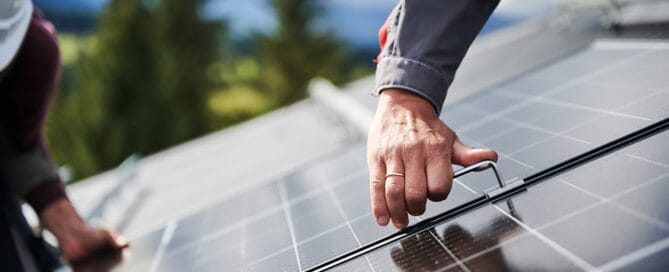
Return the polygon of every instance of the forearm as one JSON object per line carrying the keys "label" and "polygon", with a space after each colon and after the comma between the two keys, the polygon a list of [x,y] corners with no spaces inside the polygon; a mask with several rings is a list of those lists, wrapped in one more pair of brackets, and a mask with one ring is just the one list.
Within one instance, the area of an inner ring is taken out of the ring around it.
{"label": "forearm", "polygon": [[474,39],[487,20],[499,1],[495,0],[406,0],[400,2],[396,9],[392,12],[380,34],[382,50],[379,56],[377,65],[375,93],[377,94],[386,89],[395,88],[413,92],[429,101],[435,109],[439,113],[445,99],[448,88],[453,80],[456,71]]}

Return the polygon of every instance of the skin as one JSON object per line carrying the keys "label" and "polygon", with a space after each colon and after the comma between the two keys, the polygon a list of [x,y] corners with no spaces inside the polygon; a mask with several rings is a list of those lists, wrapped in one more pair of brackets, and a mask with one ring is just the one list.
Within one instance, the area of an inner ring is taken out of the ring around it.
{"label": "skin", "polygon": [[[427,199],[438,201],[445,200],[451,190],[453,175],[452,164],[467,166],[486,160],[497,161],[497,153],[493,150],[472,148],[459,141],[454,131],[441,121],[429,101],[408,91],[397,89],[386,89],[381,93],[378,104],[376,114],[368,135],[367,151],[372,211],[379,226],[386,226],[390,221],[398,230],[408,226],[408,215],[420,215],[424,213]],[[386,177],[390,173],[399,173],[405,176],[394,175]]]}
{"label": "skin", "polygon": [[91,256],[100,251],[120,251],[128,246],[127,240],[112,231],[105,229],[92,228],[82,219],[71,204],[67,199],[60,199],[47,207],[41,212],[40,219],[46,229],[52,232],[58,241],[59,247],[63,256],[68,262],[73,263]]}

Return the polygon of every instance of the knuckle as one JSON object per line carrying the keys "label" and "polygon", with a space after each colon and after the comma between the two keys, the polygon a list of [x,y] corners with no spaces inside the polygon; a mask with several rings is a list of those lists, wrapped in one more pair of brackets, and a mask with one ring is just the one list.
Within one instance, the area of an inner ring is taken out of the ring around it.
{"label": "knuckle", "polygon": [[424,192],[416,190],[407,190],[406,195],[406,199],[407,203],[411,206],[418,206],[423,205],[426,199],[426,192]]}
{"label": "knuckle", "polygon": [[404,149],[407,151],[412,151],[421,150],[423,146],[423,142],[417,139],[409,139],[404,142]]}
{"label": "knuckle", "polygon": [[379,147],[380,148],[375,148],[370,150],[368,154],[368,160],[375,162],[382,162],[385,156],[385,150]]}
{"label": "knuckle", "polygon": [[374,177],[370,179],[370,186],[373,192],[374,191],[384,190],[385,183],[382,178]]}
{"label": "knuckle", "polygon": [[422,142],[416,139],[409,139],[411,140],[407,140],[404,145],[405,149],[410,150],[420,150],[423,144]]}
{"label": "knuckle", "polygon": [[404,187],[403,183],[395,181],[389,181],[386,186],[386,192],[389,198],[394,199],[398,199],[402,197],[403,197],[404,191]]}
{"label": "knuckle", "polygon": [[448,143],[444,140],[446,139],[438,139],[434,141],[431,141],[428,147],[434,150],[446,150],[449,148]]}

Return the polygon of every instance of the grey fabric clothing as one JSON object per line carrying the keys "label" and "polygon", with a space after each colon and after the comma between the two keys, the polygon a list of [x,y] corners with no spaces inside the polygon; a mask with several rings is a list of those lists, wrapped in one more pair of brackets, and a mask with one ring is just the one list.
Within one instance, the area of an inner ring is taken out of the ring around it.
{"label": "grey fabric clothing", "polygon": [[51,246],[43,240],[40,236],[36,236],[33,230],[24,218],[20,201],[11,191],[7,186],[6,179],[0,176],[0,263],[3,271],[53,271],[62,266],[57,249]]}
{"label": "grey fabric clothing", "polygon": [[54,180],[59,180],[55,167],[51,161],[46,157],[43,150],[38,146],[25,150],[19,150],[13,145],[9,141],[0,129],[0,171],[6,179],[11,190],[20,198],[25,198],[28,193],[42,183]]}
{"label": "grey fabric clothing", "polygon": [[386,41],[381,41],[382,50],[379,56],[376,73],[376,83],[374,93],[378,95],[382,90],[390,88],[398,88],[413,92],[423,97],[432,103],[437,113],[441,112],[448,88],[453,80],[457,69],[471,44],[500,0],[402,0],[390,15],[381,35],[386,35]]}

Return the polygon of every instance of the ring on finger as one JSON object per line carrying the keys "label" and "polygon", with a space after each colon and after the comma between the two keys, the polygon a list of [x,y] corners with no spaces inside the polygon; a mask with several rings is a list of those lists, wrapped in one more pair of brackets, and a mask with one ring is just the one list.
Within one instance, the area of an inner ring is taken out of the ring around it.
{"label": "ring on finger", "polygon": [[390,177],[401,177],[403,178],[405,176],[404,173],[394,172],[393,172],[386,174],[385,177],[387,179]]}

